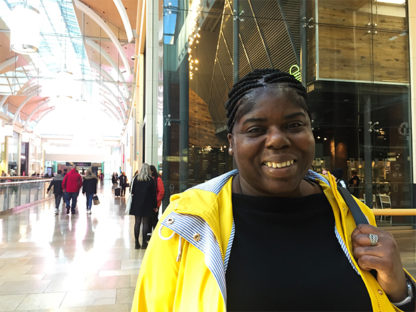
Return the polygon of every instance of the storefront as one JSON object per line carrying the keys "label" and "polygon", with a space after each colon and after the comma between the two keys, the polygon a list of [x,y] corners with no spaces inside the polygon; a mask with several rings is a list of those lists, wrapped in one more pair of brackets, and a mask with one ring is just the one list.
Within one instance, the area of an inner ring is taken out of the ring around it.
{"label": "storefront", "polygon": [[[307,87],[316,144],[316,156],[313,166],[316,171],[341,169],[347,182],[356,174],[360,181],[356,195],[370,206],[386,206],[379,195],[387,195],[393,208],[413,207],[411,138],[408,10],[406,1],[346,0],[263,1],[242,0],[235,2],[228,0],[165,0],[163,4],[163,101],[163,177],[170,193],[176,193],[231,169],[233,165],[227,152],[225,102],[234,80],[257,68],[276,68],[293,73]],[[395,223],[410,223],[413,219],[397,217]]]}

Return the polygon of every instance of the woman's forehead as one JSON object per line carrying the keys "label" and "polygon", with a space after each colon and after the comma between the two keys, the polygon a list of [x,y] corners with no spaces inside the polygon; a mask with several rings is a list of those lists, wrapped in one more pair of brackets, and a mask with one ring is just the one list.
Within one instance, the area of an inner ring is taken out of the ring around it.
{"label": "woman's forehead", "polygon": [[254,110],[258,109],[266,104],[271,104],[275,107],[281,109],[298,107],[305,111],[306,111],[304,102],[302,97],[297,94],[297,93],[289,88],[258,88],[246,96],[247,97],[242,98],[237,112],[237,119],[238,119]]}

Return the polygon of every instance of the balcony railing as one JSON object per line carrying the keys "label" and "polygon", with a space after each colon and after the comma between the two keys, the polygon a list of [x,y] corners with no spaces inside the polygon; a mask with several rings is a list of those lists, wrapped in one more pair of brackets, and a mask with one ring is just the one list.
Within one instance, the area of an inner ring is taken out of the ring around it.
{"label": "balcony railing", "polygon": [[0,213],[5,211],[23,206],[32,203],[48,198],[50,196],[47,192],[47,188],[51,180],[52,179],[44,179],[25,177],[25,179],[21,179],[24,177],[8,177],[7,178],[3,177],[0,180]]}

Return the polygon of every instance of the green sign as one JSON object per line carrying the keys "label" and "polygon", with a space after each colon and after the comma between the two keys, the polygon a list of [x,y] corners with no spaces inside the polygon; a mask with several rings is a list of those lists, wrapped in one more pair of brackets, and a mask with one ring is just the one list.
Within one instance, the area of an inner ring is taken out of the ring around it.
{"label": "green sign", "polygon": [[292,65],[289,70],[289,73],[295,77],[298,81],[302,82],[302,74],[298,65]]}

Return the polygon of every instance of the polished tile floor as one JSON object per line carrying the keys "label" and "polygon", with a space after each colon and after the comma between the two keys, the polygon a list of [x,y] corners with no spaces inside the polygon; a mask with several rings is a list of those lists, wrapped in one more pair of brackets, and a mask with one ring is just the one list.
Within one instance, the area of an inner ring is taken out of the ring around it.
{"label": "polished tile floor", "polygon": [[[68,215],[64,213],[54,216],[54,201],[50,200],[13,214],[0,215],[0,311],[105,311],[117,312],[130,311],[134,289],[144,250],[135,250],[133,238],[133,218],[125,215],[125,198],[114,198],[111,192],[110,180],[100,187],[99,195],[101,204],[93,207],[92,215],[87,215],[85,209],[85,197],[80,194],[78,204],[79,215]],[[388,230],[393,233],[399,244],[404,265],[416,276],[416,242],[415,231],[408,227],[389,227]]]}
{"label": "polished tile floor", "polygon": [[125,215],[125,198],[115,198],[111,193],[110,180],[99,189],[100,205],[92,207],[92,214],[87,216],[85,208],[85,197],[81,193],[78,199],[78,215],[68,215],[61,212],[58,216],[54,216],[54,199],[13,214],[0,215],[0,311],[115,311],[119,312],[130,311],[135,284],[144,250],[135,250],[132,234],[134,219]]}

